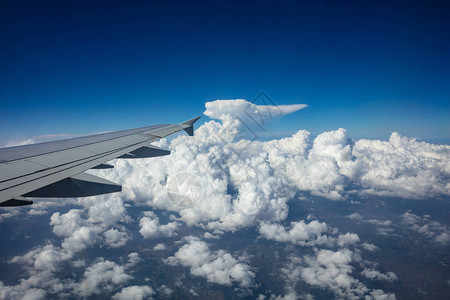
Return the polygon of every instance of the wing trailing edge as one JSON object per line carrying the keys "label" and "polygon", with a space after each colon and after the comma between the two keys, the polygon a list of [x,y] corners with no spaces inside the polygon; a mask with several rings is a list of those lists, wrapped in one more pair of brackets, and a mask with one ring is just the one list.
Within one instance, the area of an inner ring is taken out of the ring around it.
{"label": "wing trailing edge", "polygon": [[85,173],[82,173],[77,175],[61,180],[28,193],[24,195],[25,197],[52,198],[64,198],[83,197],[118,192],[122,190],[121,186],[100,177]]}
{"label": "wing trailing edge", "polygon": [[150,146],[146,146],[142,147],[123,155],[118,157],[119,158],[133,159],[138,158],[148,158],[160,156],[170,155],[170,151],[151,145]]}
{"label": "wing trailing edge", "polygon": [[17,197],[1,203],[0,202],[0,207],[13,207],[29,205],[33,204],[33,201],[27,199],[23,197]]}

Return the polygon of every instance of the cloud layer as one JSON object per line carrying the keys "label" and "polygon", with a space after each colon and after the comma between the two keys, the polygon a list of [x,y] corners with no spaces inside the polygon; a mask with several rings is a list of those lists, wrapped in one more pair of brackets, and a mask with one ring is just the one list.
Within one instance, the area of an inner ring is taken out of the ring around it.
{"label": "cloud layer", "polygon": [[[290,201],[301,201],[311,194],[334,200],[346,200],[351,194],[401,197],[407,199],[425,199],[431,196],[450,195],[449,173],[450,146],[424,143],[393,133],[388,141],[374,140],[351,140],[343,129],[325,132],[311,140],[309,131],[300,130],[290,137],[263,142],[247,138],[241,133],[249,128],[247,122],[258,122],[256,126],[264,126],[269,119],[302,109],[306,105],[276,106],[260,106],[241,100],[220,100],[207,103],[205,114],[218,120],[207,121],[196,130],[194,137],[180,136],[169,142],[163,138],[157,145],[171,150],[172,155],[151,159],[114,161],[115,170],[89,171],[125,186],[122,193],[69,200],[65,201],[78,207],[49,215],[53,235],[60,241],[38,246],[10,260],[10,264],[21,264],[25,271],[24,278],[16,285],[7,286],[0,282],[0,298],[17,299],[25,298],[42,299],[49,295],[75,295],[88,298],[109,290],[113,299],[145,299],[169,294],[173,291],[165,286],[156,287],[145,284],[134,285],[132,269],[142,260],[137,252],[130,253],[127,259],[116,262],[100,257],[88,262],[79,254],[88,249],[96,248],[120,250],[132,239],[180,239],[174,253],[169,242],[154,244],[148,249],[166,257],[162,259],[167,265],[187,268],[192,275],[212,283],[249,291],[257,286],[257,267],[253,267],[250,259],[211,246],[228,231],[236,232],[245,227],[254,227],[267,244],[276,241],[292,248],[307,247],[308,252],[298,251],[303,255],[290,257],[289,262],[279,267],[285,283],[285,299],[310,298],[309,294],[297,295],[295,287],[299,281],[315,287],[325,288],[340,298],[394,299],[395,295],[376,289],[371,289],[352,275],[357,264],[363,269],[360,278],[375,281],[394,281],[399,278],[392,272],[382,273],[361,258],[361,250],[372,251],[381,250],[375,245],[361,241],[357,234],[348,232],[344,234],[319,220],[299,220],[286,224]],[[403,224],[445,246],[450,241],[448,228],[426,215],[422,217],[407,212],[401,216]],[[181,174],[189,174],[195,181],[197,195],[188,203],[175,203],[171,184]],[[347,217],[375,225],[381,234],[387,234],[392,226],[391,220],[363,219],[355,212]],[[56,202],[41,201],[29,214],[43,216]],[[58,272],[69,264],[82,276],[59,279]],[[201,230],[199,237],[177,237],[187,224]],[[143,211],[134,221],[130,216],[127,207],[131,201]],[[161,222],[157,214],[148,208],[171,213],[169,222]],[[17,216],[17,211],[0,214],[0,221]],[[136,222],[139,233],[134,236],[127,225]],[[269,298],[278,299],[282,297],[271,294]]]}
{"label": "cloud layer", "polygon": [[225,285],[231,285],[236,282],[238,284],[242,287],[247,289],[252,287],[254,284],[254,277],[255,275],[247,264],[236,259],[224,250],[220,250],[216,252],[210,252],[208,244],[196,238],[191,237],[186,239],[189,241],[177,251],[174,256],[169,257],[165,262],[170,265],[175,265],[179,264],[184,266],[189,267],[192,275],[204,277],[210,282]]}
{"label": "cloud layer", "polygon": [[[144,160],[117,160],[116,171],[100,171],[101,175],[111,180],[123,183],[126,188],[123,198],[144,205],[178,212],[181,220],[190,225],[203,224],[212,230],[235,230],[264,221],[277,222],[286,218],[288,211],[288,202],[300,195],[312,194],[335,200],[345,200],[351,192],[363,195],[377,195],[419,199],[439,195],[450,195],[450,184],[447,180],[450,174],[450,146],[424,143],[393,133],[388,141],[374,140],[364,140],[352,141],[347,135],[345,129],[324,132],[311,141],[309,132],[302,130],[287,138],[264,142],[239,139],[240,131],[244,128],[243,121],[231,116],[229,111],[238,111],[243,105],[255,105],[242,100],[222,100],[207,103],[206,115],[220,118],[220,122],[207,121],[197,129],[194,137],[179,136],[170,143],[163,139],[158,145],[171,149],[171,156]],[[201,195],[191,205],[177,206],[171,198],[169,182],[180,173],[188,173],[197,178],[201,189]]]}

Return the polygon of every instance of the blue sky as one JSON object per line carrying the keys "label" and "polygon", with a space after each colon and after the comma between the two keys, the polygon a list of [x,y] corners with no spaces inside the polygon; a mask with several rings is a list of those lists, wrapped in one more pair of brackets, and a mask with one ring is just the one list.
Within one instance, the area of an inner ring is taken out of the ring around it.
{"label": "blue sky", "polygon": [[307,103],[308,108],[286,117],[274,128],[281,136],[305,128],[315,134],[344,127],[352,138],[388,138],[392,131],[430,141],[449,143],[450,139],[450,57],[450,22],[447,17],[449,5],[436,1],[296,1],[273,2],[263,1],[201,1],[190,2],[163,1],[37,1],[3,1],[0,5],[0,142],[46,134],[84,133],[131,128],[153,124],[179,122],[203,113],[205,101],[240,98],[251,100],[263,90],[278,104]]}

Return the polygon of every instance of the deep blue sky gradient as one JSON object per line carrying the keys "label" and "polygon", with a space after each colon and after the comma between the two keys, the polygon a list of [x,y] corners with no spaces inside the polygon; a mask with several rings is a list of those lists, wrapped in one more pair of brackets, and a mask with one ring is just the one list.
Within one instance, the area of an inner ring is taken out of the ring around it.
{"label": "deep blue sky gradient", "polygon": [[206,100],[239,98],[251,100],[261,91],[265,91],[278,104],[307,103],[309,107],[278,122],[276,130],[281,136],[305,128],[314,134],[343,127],[347,129],[351,138],[388,138],[392,131],[430,141],[450,142],[450,22],[448,16],[450,5],[445,1],[62,1],[39,1],[12,0],[0,2],[0,142],[45,134],[84,133],[124,129],[160,123],[178,122],[203,113]]}

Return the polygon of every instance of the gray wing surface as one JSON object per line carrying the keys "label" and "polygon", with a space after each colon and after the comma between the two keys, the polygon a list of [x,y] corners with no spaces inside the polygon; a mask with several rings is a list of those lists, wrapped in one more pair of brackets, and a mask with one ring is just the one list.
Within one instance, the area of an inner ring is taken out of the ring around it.
{"label": "gray wing surface", "polygon": [[90,169],[96,169],[113,168],[107,162],[116,158],[124,159],[145,158],[167,155],[171,152],[149,144],[152,142],[184,129],[189,135],[193,135],[193,124],[201,117],[197,117],[178,124],[163,124],[70,139],[29,145],[4,148],[0,148],[0,206],[20,206],[34,203],[26,197],[46,197],[51,198],[84,197],[121,191],[121,186],[117,184],[96,176],[83,172]]}

